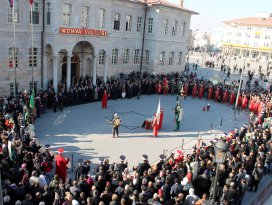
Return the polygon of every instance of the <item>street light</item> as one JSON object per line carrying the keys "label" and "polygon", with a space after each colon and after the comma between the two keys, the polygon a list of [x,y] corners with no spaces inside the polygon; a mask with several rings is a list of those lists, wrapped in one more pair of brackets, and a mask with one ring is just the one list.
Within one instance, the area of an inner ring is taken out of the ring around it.
{"label": "street light", "polygon": [[219,140],[215,145],[214,148],[215,152],[214,161],[215,162],[217,163],[216,168],[216,173],[214,181],[213,188],[212,203],[210,204],[214,205],[215,203],[215,197],[216,193],[215,189],[217,185],[218,176],[219,168],[219,164],[222,164],[225,160],[225,158],[228,146],[227,145],[223,140]]}
{"label": "street light", "polygon": [[200,29],[197,29],[191,32],[189,32],[188,37],[188,43],[187,48],[188,52],[187,59],[187,68],[189,71],[189,59],[190,45],[191,37],[193,34],[194,33],[198,31]]}
{"label": "street light", "polygon": [[237,94],[236,99],[234,110],[234,120],[236,120],[236,112],[238,104],[238,101],[239,97],[242,84],[243,69],[244,70],[245,70],[246,59],[248,51],[249,43],[248,41],[247,43],[247,47],[245,48],[247,48],[245,52],[243,67],[243,68],[241,71],[240,76],[240,80]]}

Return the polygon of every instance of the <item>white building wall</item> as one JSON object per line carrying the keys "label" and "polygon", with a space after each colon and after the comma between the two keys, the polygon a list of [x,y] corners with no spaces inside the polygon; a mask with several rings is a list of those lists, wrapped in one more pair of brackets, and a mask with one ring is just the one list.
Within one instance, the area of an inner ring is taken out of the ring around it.
{"label": "white building wall", "polygon": [[[134,64],[134,50],[142,48],[143,27],[144,23],[142,20],[142,32],[136,32],[137,17],[141,16],[144,21],[144,5],[139,3],[119,0],[83,0],[79,1],[69,0],[47,0],[51,5],[51,25],[45,25],[44,46],[48,45],[52,46],[53,54],[47,60],[47,69],[43,72],[47,73],[49,81],[53,75],[53,62],[54,56],[58,56],[61,50],[66,50],[70,56],[75,45],[81,41],[88,41],[93,47],[96,56],[101,48],[106,51],[106,59],[108,62],[108,76],[115,75],[121,72],[128,73],[131,71],[139,71],[141,64]],[[160,5],[148,7],[147,16],[145,42],[143,60],[143,71],[161,73],[159,72],[179,71],[184,69],[187,51],[188,35],[190,24],[191,13],[179,9],[167,7]],[[32,70],[29,66],[28,57],[28,50],[31,46],[30,5],[26,2],[19,0],[19,22],[16,26],[16,47],[19,48],[19,65],[17,69],[17,82],[19,82],[19,91],[29,90],[29,86]],[[0,55],[0,95],[10,95],[9,85],[14,82],[14,69],[8,67],[8,48],[13,46],[13,24],[8,21],[8,11],[9,5],[8,1],[2,1],[0,9],[0,51],[2,55]],[[59,33],[59,27],[62,27],[62,16],[64,3],[72,4],[72,15],[71,28],[80,28],[81,6],[89,6],[89,29],[98,29],[98,8],[106,9],[105,26],[104,30],[108,31],[108,36],[94,36],[64,35]],[[34,80],[38,82],[38,88],[42,87],[41,82],[41,50],[42,14],[42,0],[35,0],[39,5],[39,25],[33,25],[34,36],[34,47],[38,48],[38,55],[37,68],[34,68]],[[113,30],[113,19],[116,12],[121,14],[120,32]],[[118,48],[119,54],[118,65],[112,65],[111,61],[113,48]],[[125,15],[132,15],[132,31],[125,31]],[[123,64],[123,53],[125,49],[130,49],[130,57],[129,64]],[[163,35],[163,20],[167,18],[169,21],[168,35]],[[164,67],[159,65],[159,57],[161,50],[166,52]],[[169,67],[168,63],[169,55],[171,51],[175,51],[174,65]],[[175,37],[171,35],[171,26],[175,20],[178,21],[177,29]],[[104,76],[104,65],[97,65],[97,76]],[[148,34],[148,18],[153,18],[153,32]],[[145,66],[145,50],[150,50],[150,64]],[[178,64],[178,52],[183,52],[182,66]],[[184,21],[186,24],[185,32],[182,36],[181,25]],[[90,68],[82,67],[81,72],[91,73]]]}

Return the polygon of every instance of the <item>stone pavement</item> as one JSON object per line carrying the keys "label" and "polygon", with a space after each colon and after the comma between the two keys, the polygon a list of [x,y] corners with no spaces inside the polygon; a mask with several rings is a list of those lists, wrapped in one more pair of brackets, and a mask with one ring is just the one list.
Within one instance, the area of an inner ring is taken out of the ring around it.
{"label": "stone pavement", "polygon": [[[154,95],[152,96],[141,96],[141,100],[132,99],[109,101],[107,109],[102,110],[100,102],[93,103],[70,107],[65,108],[63,112],[54,113],[50,110],[47,114],[38,119],[35,126],[37,135],[42,145],[51,144],[52,150],[56,150],[60,147],[64,147],[66,154],[70,159],[73,157],[73,162],[75,166],[78,158],[89,159],[95,164],[98,163],[98,158],[101,157],[109,158],[111,163],[115,161],[119,162],[119,157],[122,153],[127,157],[130,169],[141,161],[142,154],[147,154],[151,163],[157,161],[158,157],[164,151],[169,154],[182,145],[184,139],[184,150],[189,154],[196,142],[196,138],[200,135],[204,141],[209,141],[214,138],[222,136],[222,133],[231,130],[236,126],[240,126],[248,119],[246,111],[241,112],[236,122],[233,121],[233,109],[229,106],[204,99],[201,100],[188,97],[187,100],[182,102],[184,110],[184,117],[181,123],[181,132],[175,132],[174,113],[173,109],[176,103],[176,96],[162,96]],[[162,129],[159,133],[159,137],[154,139],[151,130],[146,130],[140,126],[146,118],[151,116],[156,112],[158,104],[159,98],[161,98],[161,106],[164,110],[164,120]],[[111,118],[114,112],[118,112],[122,120],[122,124],[119,138],[112,138],[111,130],[111,126],[107,123],[106,118]],[[211,104],[211,108],[210,112],[203,112],[201,108],[209,103]],[[219,125],[223,116],[223,126]]]}

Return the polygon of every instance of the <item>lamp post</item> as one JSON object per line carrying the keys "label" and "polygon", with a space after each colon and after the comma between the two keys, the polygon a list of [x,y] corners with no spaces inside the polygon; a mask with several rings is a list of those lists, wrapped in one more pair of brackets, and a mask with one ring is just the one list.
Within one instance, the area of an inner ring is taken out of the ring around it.
{"label": "lamp post", "polygon": [[188,43],[187,48],[188,52],[187,59],[187,68],[189,72],[189,57],[190,47],[191,37],[193,34],[194,33],[198,31],[200,29],[197,29],[191,32],[189,32],[188,37]]}
{"label": "lamp post", "polygon": [[211,204],[214,205],[216,201],[215,202],[215,198],[216,190],[215,189],[217,185],[218,176],[219,168],[219,164],[220,164],[224,163],[227,150],[227,145],[223,140],[219,140],[215,145],[214,147],[215,151],[214,162],[218,163],[217,164],[216,167],[216,173],[214,181],[213,188],[212,200]]}
{"label": "lamp post", "polygon": [[249,43],[248,41],[247,43],[247,47],[245,48],[247,48],[245,52],[243,67],[243,68],[240,74],[240,80],[237,94],[236,99],[234,110],[234,120],[236,120],[236,114],[238,103],[238,101],[239,97],[242,84],[243,69],[244,71],[245,69],[245,67],[247,54]]}

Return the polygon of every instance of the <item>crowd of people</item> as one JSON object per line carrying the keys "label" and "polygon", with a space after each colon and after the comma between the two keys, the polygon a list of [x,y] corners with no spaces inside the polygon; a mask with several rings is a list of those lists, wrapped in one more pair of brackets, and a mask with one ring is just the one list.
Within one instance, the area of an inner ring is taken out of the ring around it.
{"label": "crowd of people", "polygon": [[[69,161],[62,156],[63,149],[59,149],[59,154],[55,157],[50,154],[50,146],[46,144],[44,152],[35,135],[31,137],[32,125],[41,114],[47,112],[51,107],[55,111],[61,110],[67,106],[101,100],[105,91],[110,99],[129,98],[143,94],[181,94],[186,99],[189,95],[193,98],[205,98],[219,102],[234,105],[237,93],[238,81],[231,84],[214,83],[202,78],[197,78],[196,73],[185,72],[156,75],[145,74],[142,79],[137,78],[137,74],[133,73],[127,76],[122,75],[116,79],[111,79],[105,83],[99,80],[95,86],[91,84],[88,77],[82,77],[68,89],[60,84],[58,93],[51,88],[45,91],[37,92],[35,100],[35,108],[29,106],[30,95],[23,93],[17,98],[5,98],[2,102],[0,133],[1,131],[0,148],[0,165],[2,181],[3,201],[5,205],[44,205],[77,205],[148,205],[175,205],[208,204],[209,199],[215,200],[216,204],[231,205],[240,205],[244,197],[246,191],[257,191],[259,183],[265,173],[271,174],[272,149],[271,136],[272,127],[270,119],[272,102],[271,93],[261,88],[243,90],[238,98],[237,106],[241,109],[248,110],[251,114],[248,123],[213,141],[209,144],[202,143],[194,147],[193,153],[185,155],[182,150],[178,150],[169,156],[160,155],[158,164],[149,164],[147,155],[143,155],[143,161],[132,169],[127,166],[125,155],[120,156],[120,162],[110,164],[108,159],[101,159],[101,163],[92,171],[90,161],[79,161],[72,178],[67,177],[66,168]],[[227,154],[224,164],[216,164],[214,160],[215,152],[214,146],[218,140],[223,140],[227,145]],[[218,173],[218,181],[214,180],[217,165],[219,166]]]}

